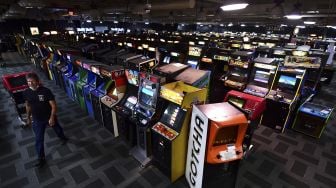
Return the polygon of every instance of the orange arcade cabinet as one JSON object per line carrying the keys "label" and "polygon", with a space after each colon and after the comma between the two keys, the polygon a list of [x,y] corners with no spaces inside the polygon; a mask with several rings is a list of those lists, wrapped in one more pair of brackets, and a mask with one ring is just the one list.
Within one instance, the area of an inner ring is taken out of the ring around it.
{"label": "orange arcade cabinet", "polygon": [[248,125],[248,121],[244,113],[232,105],[226,102],[222,103],[218,103],[201,105],[194,105],[193,108],[190,127],[186,167],[185,176],[187,180],[188,184],[191,188],[212,187],[221,187],[225,184],[225,187],[235,187],[236,178],[238,173],[239,164],[240,160],[243,156],[243,142]]}

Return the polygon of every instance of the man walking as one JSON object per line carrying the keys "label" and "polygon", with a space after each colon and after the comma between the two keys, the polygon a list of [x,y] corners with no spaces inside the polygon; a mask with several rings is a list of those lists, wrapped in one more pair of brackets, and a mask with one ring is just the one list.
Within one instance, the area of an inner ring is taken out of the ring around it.
{"label": "man walking", "polygon": [[37,167],[43,167],[45,163],[44,140],[44,135],[46,127],[49,126],[53,128],[57,135],[62,141],[62,144],[66,144],[68,138],[65,136],[62,128],[59,124],[56,115],[57,108],[56,105],[55,98],[51,91],[47,88],[41,85],[39,79],[38,75],[35,73],[30,73],[26,75],[26,78],[29,88],[24,91],[24,96],[26,103],[27,121],[27,125],[32,125],[35,136],[35,145],[36,151],[38,155],[38,163],[34,165]]}

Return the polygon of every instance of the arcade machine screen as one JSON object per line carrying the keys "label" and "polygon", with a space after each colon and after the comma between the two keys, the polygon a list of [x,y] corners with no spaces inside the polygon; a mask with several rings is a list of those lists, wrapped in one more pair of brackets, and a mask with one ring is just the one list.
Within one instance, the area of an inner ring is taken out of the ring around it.
{"label": "arcade machine screen", "polygon": [[169,64],[170,60],[170,56],[165,56],[163,60],[163,63],[168,64]]}
{"label": "arcade machine screen", "polygon": [[201,53],[202,49],[198,47],[196,47],[192,46],[194,47],[189,47],[189,51],[188,55],[198,57],[202,56],[201,55]]}
{"label": "arcade machine screen", "polygon": [[276,55],[286,55],[285,51],[283,50],[274,50],[273,54]]}
{"label": "arcade machine screen", "polygon": [[164,112],[161,118],[160,122],[161,122],[166,125],[167,125],[172,128],[176,131],[180,131],[181,127],[183,123],[184,118],[186,111],[176,104],[170,103],[169,105]]}
{"label": "arcade machine screen", "polygon": [[139,72],[138,71],[127,69],[125,69],[125,73],[128,81],[128,83],[133,85],[138,86],[139,82],[138,84],[139,74],[138,76]]}
{"label": "arcade machine screen", "polygon": [[268,72],[257,70],[255,73],[254,80],[255,82],[259,82],[267,84],[269,79],[270,73]]}
{"label": "arcade machine screen", "polygon": [[187,63],[189,65],[193,68],[196,69],[197,67],[198,62],[194,60],[188,60]]}
{"label": "arcade machine screen", "polygon": [[137,102],[137,98],[135,96],[131,96],[129,97],[128,97],[124,105],[125,107],[131,110],[132,110],[134,106],[135,106]]}
{"label": "arcade machine screen", "polygon": [[145,87],[142,88],[139,96],[139,99],[141,103],[149,107],[155,107],[154,95],[155,89],[149,88],[145,86]]}
{"label": "arcade machine screen", "polygon": [[279,79],[278,86],[279,89],[283,89],[291,91],[294,89],[296,82],[296,78],[291,76],[281,75]]}
{"label": "arcade machine screen", "polygon": [[244,105],[246,101],[243,99],[231,96],[228,98],[228,101],[233,103],[235,105],[241,108],[243,108]]}
{"label": "arcade machine screen", "polygon": [[218,131],[216,135],[215,139],[213,143],[213,146],[218,146],[222,145],[233,144],[233,146],[236,142],[237,137],[238,133],[238,126],[230,126],[228,127],[224,127],[219,130]]}

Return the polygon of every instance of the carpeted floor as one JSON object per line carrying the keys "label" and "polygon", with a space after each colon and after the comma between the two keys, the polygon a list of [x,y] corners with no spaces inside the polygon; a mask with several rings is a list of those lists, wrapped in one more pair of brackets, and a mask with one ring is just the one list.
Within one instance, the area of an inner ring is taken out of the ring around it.
{"label": "carpeted floor", "polygon": [[[59,110],[58,115],[66,134],[70,139],[67,145],[62,146],[52,129],[47,129],[45,137],[47,164],[42,170],[32,167],[36,160],[34,146],[34,136],[31,129],[21,129],[13,104],[4,88],[0,84],[0,187],[12,188],[19,187],[53,187],[57,188],[64,187],[91,187],[95,188],[106,187],[148,188],[153,187],[188,187],[184,178],[172,184],[156,167],[150,166],[144,169],[139,168],[140,164],[128,154],[130,148],[119,138],[115,138],[106,130],[85,114],[78,105],[69,99],[66,95],[53,81],[49,81],[30,64],[15,52],[3,53],[4,60],[0,63],[6,62],[7,67],[0,67],[0,76],[10,73],[20,72],[28,70],[35,70],[40,74],[44,85],[50,88],[55,94]],[[249,187],[294,187],[305,188],[336,187],[336,121],[334,112],[328,123],[326,130],[320,139],[314,139],[288,129],[281,135],[266,127],[259,127],[253,138],[254,150],[247,159],[241,163],[237,184],[238,188]],[[336,101],[336,83],[335,78],[330,86],[324,86],[314,101],[323,104],[333,105]]]}

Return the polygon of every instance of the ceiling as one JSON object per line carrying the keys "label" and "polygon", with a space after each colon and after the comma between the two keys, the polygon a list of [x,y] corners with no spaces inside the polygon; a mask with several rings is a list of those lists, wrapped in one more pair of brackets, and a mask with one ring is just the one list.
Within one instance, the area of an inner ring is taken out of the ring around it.
{"label": "ceiling", "polygon": [[[85,20],[89,19],[93,20],[112,21],[124,21],[128,22],[145,21],[163,23],[194,23],[198,22],[207,23],[227,23],[264,24],[301,24],[303,20],[311,20],[315,21],[320,25],[336,25],[336,0],[243,0],[250,5],[245,9],[236,11],[224,12],[219,7],[227,2],[238,2],[230,0],[99,0],[10,0],[0,1],[0,20],[21,19],[50,20],[56,20],[60,19],[71,20]],[[302,14],[304,18],[298,21],[289,21],[283,16],[294,12]]]}

